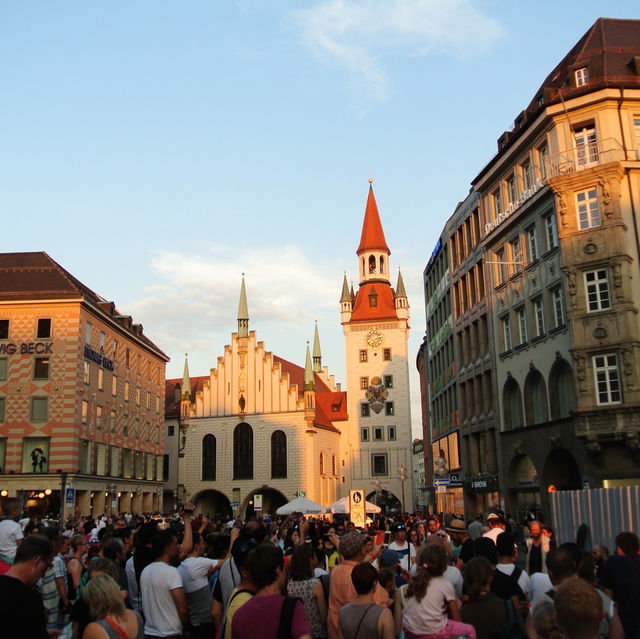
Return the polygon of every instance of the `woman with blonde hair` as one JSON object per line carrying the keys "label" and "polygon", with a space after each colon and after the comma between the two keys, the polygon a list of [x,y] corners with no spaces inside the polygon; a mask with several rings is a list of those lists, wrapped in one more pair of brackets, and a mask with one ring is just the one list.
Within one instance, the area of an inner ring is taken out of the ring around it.
{"label": "woman with blonde hair", "polygon": [[138,613],[132,610],[127,610],[119,586],[114,579],[107,575],[102,574],[96,576],[89,580],[83,590],[83,597],[89,606],[92,616],[96,621],[88,624],[81,639],[144,639],[144,631],[142,619]]}

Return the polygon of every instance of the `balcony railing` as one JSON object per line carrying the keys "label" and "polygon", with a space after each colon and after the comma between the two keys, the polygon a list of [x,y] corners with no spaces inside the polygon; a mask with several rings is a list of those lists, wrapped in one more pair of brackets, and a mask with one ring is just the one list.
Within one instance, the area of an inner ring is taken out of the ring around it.
{"label": "balcony railing", "polygon": [[624,150],[616,139],[610,138],[605,140],[595,141],[579,145],[567,151],[547,156],[545,160],[545,172],[548,179],[590,168],[596,166],[618,161],[626,161]]}

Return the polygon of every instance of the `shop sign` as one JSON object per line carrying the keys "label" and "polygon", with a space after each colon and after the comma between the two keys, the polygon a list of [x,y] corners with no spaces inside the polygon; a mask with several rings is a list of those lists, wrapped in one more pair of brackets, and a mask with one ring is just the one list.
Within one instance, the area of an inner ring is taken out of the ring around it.
{"label": "shop sign", "polygon": [[101,365],[108,370],[114,370],[114,362],[110,359],[98,352],[93,350],[89,345],[85,345],[84,350],[84,356],[89,359]]}
{"label": "shop sign", "polygon": [[486,236],[493,231],[506,220],[528,200],[540,190],[544,185],[543,181],[538,178],[534,184],[528,189],[521,191],[519,198],[514,201],[492,221],[485,223],[484,236]]}
{"label": "shop sign", "polygon": [[53,342],[39,342],[17,343],[11,343],[0,344],[0,354],[9,354],[9,355],[18,353],[21,354],[51,354],[52,350]]}

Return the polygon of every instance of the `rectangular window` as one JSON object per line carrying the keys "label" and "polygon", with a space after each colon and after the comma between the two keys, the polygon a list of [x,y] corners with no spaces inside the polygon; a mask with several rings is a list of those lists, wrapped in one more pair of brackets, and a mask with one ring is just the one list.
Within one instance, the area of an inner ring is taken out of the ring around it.
{"label": "rectangular window", "polygon": [[83,381],[86,385],[90,383],[90,366],[89,362],[85,360],[84,362],[83,360]]}
{"label": "rectangular window", "polygon": [[361,429],[361,441],[365,442],[369,441],[369,429],[368,427],[364,427],[362,428]]}
{"label": "rectangular window", "polygon": [[175,426],[173,425],[169,425],[168,428],[168,436],[170,437],[174,436],[175,432]]}
{"label": "rectangular window", "polygon": [[511,253],[511,259],[513,263],[513,272],[516,273],[520,272],[522,269],[522,261],[523,263],[521,246],[519,237],[517,237],[512,239],[510,243]]}
{"label": "rectangular window", "polygon": [[151,433],[151,424],[147,421],[144,427],[145,435],[145,439],[147,442],[150,441]]}
{"label": "rectangular window", "polygon": [[359,353],[359,361],[363,363],[368,361],[368,354],[367,350],[360,350]]}
{"label": "rectangular window", "polygon": [[91,323],[87,322],[85,332],[85,343],[90,346],[91,340]]}
{"label": "rectangular window", "polygon": [[587,308],[589,312],[598,311],[611,308],[609,289],[607,269],[598,269],[591,271],[584,272],[584,276],[587,304]]}
{"label": "rectangular window", "polygon": [[529,263],[533,262],[538,259],[538,251],[536,230],[535,226],[532,226],[527,229],[527,234],[529,253]]}
{"label": "rectangular window", "polygon": [[508,316],[502,319],[503,336],[505,352],[512,349],[512,342],[510,322],[510,318]]}
{"label": "rectangular window", "polygon": [[382,441],[383,439],[383,430],[381,427],[377,427],[373,429],[374,439],[374,441]]}
{"label": "rectangular window", "polygon": [[528,162],[523,163],[522,168],[523,189],[527,190],[531,187],[533,183],[532,178],[532,171],[530,162],[526,161]]}
{"label": "rectangular window", "polygon": [[122,433],[125,438],[129,437],[128,424],[128,416],[125,415],[123,420]]}
{"label": "rectangular window", "polygon": [[578,167],[584,167],[589,166],[598,162],[598,153],[596,133],[594,126],[587,126],[573,131],[576,144],[576,159]]}
{"label": "rectangular window", "polygon": [[369,386],[369,381],[368,377],[360,377],[360,388],[363,389],[367,389]]}
{"label": "rectangular window", "polygon": [[508,179],[507,183],[509,199],[509,203],[511,204],[517,201],[518,199],[517,189],[515,177],[513,175]]}
{"label": "rectangular window", "polygon": [[505,252],[504,249],[500,249],[496,254],[497,270],[498,279],[498,283],[501,284],[507,281],[509,275],[508,266],[506,262]]}
{"label": "rectangular window", "polygon": [[393,402],[386,402],[385,405],[385,414],[389,416],[395,415],[394,410],[394,406]]}
{"label": "rectangular window", "polygon": [[164,454],[163,461],[163,479],[166,483],[169,477],[169,456],[168,454]]}
{"label": "rectangular window", "polygon": [[103,391],[104,387],[104,371],[102,368],[98,368],[98,390]]}
{"label": "rectangular window", "polygon": [[5,358],[0,358],[0,381],[6,380],[7,378],[7,359]]}
{"label": "rectangular window", "polygon": [[160,440],[160,427],[157,425],[156,424],[155,431],[155,443],[158,444],[159,444]]}
{"label": "rectangular window", "polygon": [[125,353],[125,362],[126,368],[130,368],[130,350],[127,346]]}
{"label": "rectangular window", "polygon": [[139,386],[137,386],[136,389],[136,399],[135,397],[136,405],[139,406],[140,406],[141,398],[141,390]]}
{"label": "rectangular window", "polygon": [[88,401],[84,400],[82,401],[81,410],[81,422],[86,425],[88,418]]}
{"label": "rectangular window", "polygon": [[49,358],[41,357],[43,358],[37,357],[34,361],[34,379],[49,379]]}
{"label": "rectangular window", "polygon": [[374,476],[385,476],[388,474],[387,453],[381,454],[371,454],[371,466],[372,472],[370,473]]}
{"label": "rectangular window", "polygon": [[[636,151],[640,151],[640,115],[636,115],[633,120],[635,133]],[[636,159],[638,159],[638,154],[636,154]]]}
{"label": "rectangular window", "polygon": [[103,410],[102,406],[97,406],[96,409],[96,423],[97,429],[102,429],[103,425]]}
{"label": "rectangular window", "polygon": [[135,418],[134,423],[134,437],[136,440],[140,438],[140,422],[139,418]]}
{"label": "rectangular window", "polygon": [[576,193],[576,198],[578,218],[579,227],[581,230],[599,226],[601,225],[601,220],[598,197],[596,187]]}
{"label": "rectangular window", "polygon": [[50,456],[50,442],[49,438],[35,437],[25,437],[22,441],[23,450],[22,453],[22,473],[49,473],[48,461]]}
{"label": "rectangular window", "polygon": [[593,356],[593,363],[598,405],[615,404],[622,402],[620,379],[616,354],[605,354]]}
{"label": "rectangular window", "polygon": [[493,219],[497,219],[498,215],[502,212],[502,204],[501,199],[500,188],[493,193],[494,214],[495,218]]}
{"label": "rectangular window", "polygon": [[555,215],[556,214],[552,213],[544,217],[546,234],[547,244],[547,252],[558,246],[557,226],[556,221]]}
{"label": "rectangular window", "polygon": [[[160,397],[158,396],[156,396],[156,412],[159,413],[160,411]],[[258,386],[259,386],[258,390],[260,390],[260,380]]]}
{"label": "rectangular window", "polygon": [[125,401],[129,401],[129,382],[127,381],[125,381],[124,388],[124,399]]}
{"label": "rectangular window", "polygon": [[115,359],[117,354],[117,351],[118,341],[114,339],[113,342],[112,358]]}
{"label": "rectangular window", "polygon": [[5,340],[9,338],[9,320],[7,319],[0,319],[0,339]]}
{"label": "rectangular window", "polygon": [[105,349],[104,348],[105,342],[105,333],[102,331],[100,331],[99,336],[99,345],[101,350]]}
{"label": "rectangular window", "polygon": [[589,82],[589,74],[588,69],[586,67],[575,70],[575,78],[576,86],[581,87]]}
{"label": "rectangular window", "polygon": [[116,411],[111,409],[110,414],[110,430],[111,434],[116,432]]}
{"label": "rectangular window", "polygon": [[114,397],[117,395],[117,377],[116,375],[112,375],[111,392]]}
{"label": "rectangular window", "polygon": [[524,307],[523,307],[517,311],[520,341],[520,344],[523,344],[528,341],[527,327],[526,316],[526,312]]}
{"label": "rectangular window", "polygon": [[146,399],[146,408],[149,409],[151,408],[151,394],[148,390],[147,392]]}
{"label": "rectangular window", "polygon": [[392,359],[392,353],[391,348],[384,348],[383,351],[383,361],[391,361]]}
{"label": "rectangular window", "polygon": [[0,422],[4,421],[5,411],[5,399],[4,397],[0,397]]}
{"label": "rectangular window", "polygon": [[395,441],[396,439],[396,427],[394,426],[388,426],[387,429],[387,439],[390,441]]}
{"label": "rectangular window", "polygon": [[385,375],[384,378],[384,384],[385,388],[389,389],[393,388],[393,376],[391,375]]}
{"label": "rectangular window", "polygon": [[51,318],[39,318],[37,321],[37,330],[36,337],[41,339],[44,338],[49,338],[51,335]]}
{"label": "rectangular window", "polygon": [[548,145],[545,143],[539,147],[538,152],[539,166],[541,179],[544,180],[546,177],[546,163],[549,156],[549,152]]}
{"label": "rectangular window", "polygon": [[48,397],[33,397],[32,400],[31,421],[47,421],[48,403]]}
{"label": "rectangular window", "polygon": [[564,325],[566,320],[565,313],[565,308],[563,294],[561,288],[556,288],[553,292],[554,313],[554,317],[555,327],[559,327]]}
{"label": "rectangular window", "polygon": [[534,307],[536,322],[536,326],[537,336],[543,335],[545,331],[544,308],[543,302],[542,298],[539,298],[534,301]]}
{"label": "rectangular window", "polygon": [[369,417],[370,415],[370,405],[367,403],[362,403],[361,406],[361,416],[364,417]]}

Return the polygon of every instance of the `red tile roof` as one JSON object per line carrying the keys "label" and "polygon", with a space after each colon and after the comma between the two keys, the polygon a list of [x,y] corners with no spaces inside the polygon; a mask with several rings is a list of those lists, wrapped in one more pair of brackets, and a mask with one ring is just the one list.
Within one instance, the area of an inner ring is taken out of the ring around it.
{"label": "red tile roof", "polygon": [[376,202],[371,185],[370,185],[362,229],[360,243],[357,250],[358,256],[362,251],[375,250],[382,250],[390,254],[383,231]]}
{"label": "red tile roof", "polygon": [[[362,284],[359,288],[356,297],[350,321],[369,320],[397,319],[394,296],[391,286],[388,283],[382,282],[370,282]],[[377,294],[377,303],[375,307],[370,307],[369,296],[372,292]]]}
{"label": "red tile roof", "polygon": [[[165,417],[178,417],[180,409],[180,401],[175,402],[175,392],[176,384],[182,385],[183,378],[178,378],[174,379],[165,379]],[[190,377],[191,393],[191,401],[194,402],[196,393],[203,388],[204,381],[209,379],[209,376],[201,376],[197,377]]]}

